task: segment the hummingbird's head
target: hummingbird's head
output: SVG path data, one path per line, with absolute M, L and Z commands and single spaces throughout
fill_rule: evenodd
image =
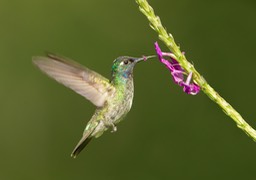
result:
M 144 57 L 140 58 L 136 58 L 127 56 L 121 56 L 114 60 L 112 68 L 112 75 L 117 75 L 117 74 L 121 75 L 126 78 L 127 78 L 133 73 L 133 69 L 135 65 L 139 62 L 143 61 L 149 58 L 154 57 L 152 56 Z

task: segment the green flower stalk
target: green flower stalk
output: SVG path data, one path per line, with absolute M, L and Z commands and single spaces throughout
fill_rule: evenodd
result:
M 227 115 L 232 118 L 240 129 L 241 129 L 250 137 L 255 141 L 256 141 L 256 132 L 242 117 L 235 109 L 216 92 L 206 81 L 199 73 L 190 62 L 188 62 L 185 56 L 175 42 L 173 37 L 172 35 L 167 33 L 166 29 L 163 26 L 159 17 L 155 15 L 153 8 L 148 4 L 147 0 L 136 0 L 136 1 L 139 6 L 140 11 L 147 17 L 150 23 L 151 28 L 156 31 L 160 40 L 168 47 L 172 54 L 174 54 L 175 58 L 175 59 L 184 70 L 187 74 L 193 73 L 193 80 L 196 84 L 200 86 L 201 90 L 213 101 L 219 105 L 226 115 Z

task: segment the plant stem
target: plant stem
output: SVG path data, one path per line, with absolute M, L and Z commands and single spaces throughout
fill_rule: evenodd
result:
M 158 34 L 159 39 L 164 42 L 164 43 L 175 56 L 176 56 L 177 60 L 185 71 L 189 73 L 192 72 L 193 74 L 193 80 L 200 86 L 202 90 L 210 99 L 216 103 L 221 107 L 225 114 L 232 118 L 240 129 L 241 129 L 250 137 L 255 141 L 256 141 L 256 132 L 242 117 L 235 109 L 216 92 L 206 81 L 199 73 L 190 62 L 188 62 L 185 56 L 181 51 L 179 47 L 180 46 L 177 46 L 172 35 L 167 33 L 167 32 L 164 27 L 163 27 L 159 17 L 155 15 L 153 8 L 148 4 L 147 0 L 136 0 L 136 1 L 139 6 L 140 11 L 147 17 L 150 23 L 151 28 L 157 32 Z

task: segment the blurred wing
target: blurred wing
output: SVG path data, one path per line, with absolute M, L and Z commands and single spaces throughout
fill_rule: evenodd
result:
M 114 92 L 115 88 L 109 83 L 109 80 L 97 73 L 71 60 L 51 54 L 49 54 L 48 57 L 33 57 L 33 62 L 38 68 L 49 76 L 54 79 L 60 83 L 73 90 L 77 93 L 83 96 L 90 101 L 95 105 L 99 107 L 103 106 L 107 98 L 110 94 Z

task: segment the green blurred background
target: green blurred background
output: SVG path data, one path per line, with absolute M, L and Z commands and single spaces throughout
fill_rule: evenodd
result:
M 52 180 L 88 179 L 92 180 L 164 179 L 191 179 L 195 180 L 238 179 L 255 180 L 256 144 L 234 125 L 236 124 L 202 93 L 196 96 L 190 96 L 183 93 L 180 87 L 174 84 L 167 69 L 156 60 L 150 60 L 135 67 L 135 97 L 133 107 L 126 120 L 119 124 L 117 133 L 107 132 L 100 138 L 91 142 L 76 160 L 70 158 L 70 153 L 80 138 L 86 123 L 94 112 L 95 106 L 70 90 L 48 78 L 32 65 L 31 57 L 35 55 L 43 55 L 45 51 L 55 52 L 71 58 L 109 78 L 111 63 L 117 56 L 124 55 L 138 56 L 155 54 L 153 44 L 157 39 L 156 34 L 149 28 L 147 20 L 138 10 L 137 4 L 132 0 L 109 0 L 105 1 L 73 0 L 12 0 L 0 0 L 0 81 L 2 85 L 0 89 L 0 140 L 1 144 L 0 179 L 5 180 L 23 179 Z M 196 0 L 151 0 L 150 3 L 161 18 L 164 25 L 174 36 L 176 41 L 189 59 L 212 86 L 234 106 L 252 126 L 256 127 L 256 114 L 255 109 L 256 95 L 255 72 L 256 60 L 255 56 L 256 38 L 256 0 L 218 0 L 214 1 Z M 162 50 L 168 50 L 161 42 Z

